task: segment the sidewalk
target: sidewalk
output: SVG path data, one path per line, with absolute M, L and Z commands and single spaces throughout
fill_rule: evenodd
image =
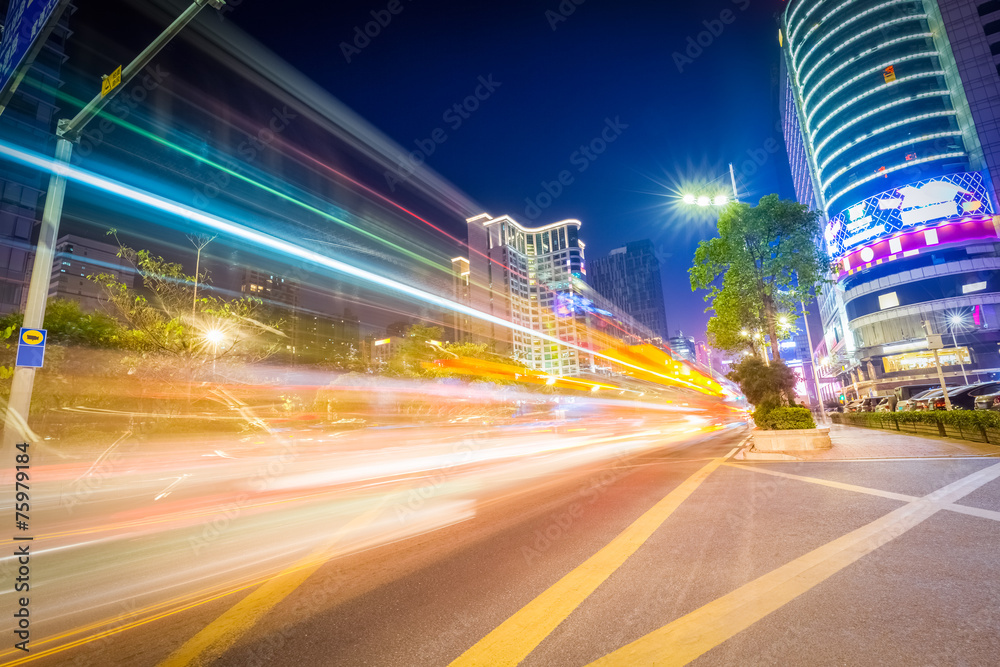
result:
M 782 453 L 750 451 L 749 447 L 742 448 L 733 460 L 787 460 L 820 461 L 858 459 L 949 457 L 960 457 L 977 456 L 1000 457 L 1000 446 L 941 438 L 915 436 L 882 430 L 834 424 L 830 428 L 832 449 Z

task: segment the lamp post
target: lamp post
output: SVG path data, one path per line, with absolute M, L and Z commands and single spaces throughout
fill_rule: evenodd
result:
M 949 317 L 948 324 L 953 337 L 953 345 L 955 349 L 955 353 L 959 361 L 965 384 L 968 386 L 969 382 L 960 351 L 957 344 L 957 340 L 955 332 L 958 327 L 964 331 L 967 320 L 960 314 L 954 314 Z
M 935 366 L 945 402 L 946 410 L 950 412 L 952 408 L 949 395 L 949 391 L 945 381 L 938 351 L 941 347 L 941 335 L 934 335 L 931 330 L 931 322 L 925 319 L 923 326 L 926 332 L 928 341 L 928 347 L 932 350 L 935 362 Z
M 113 97 L 137 74 L 207 5 L 219 10 L 225 4 L 224 0 L 194 0 L 190 6 L 179 16 L 130 63 L 122 70 L 120 83 L 110 91 L 97 94 L 73 119 L 62 119 L 58 122 L 56 134 L 55 164 L 50 177 L 28 291 L 22 327 L 40 329 L 43 325 L 47 298 L 49 290 L 56 242 L 58 235 L 67 181 L 63 170 L 70 162 L 74 143 L 78 142 L 82 132 L 88 123 L 96 117 Z M 13 375 L 5 422 L 4 442 L 14 442 L 28 419 L 35 371 L 33 367 L 16 366 Z
M 204 333 L 206 341 L 212 344 L 213 348 L 213 365 L 212 367 L 213 379 L 216 374 L 216 365 L 220 344 L 224 341 L 225 337 L 224 332 L 218 329 L 212 329 Z

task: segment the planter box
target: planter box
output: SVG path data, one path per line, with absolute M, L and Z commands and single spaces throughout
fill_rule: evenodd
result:
M 832 447 L 829 432 L 829 426 L 812 429 L 768 430 L 754 429 L 752 433 L 753 439 L 753 449 L 757 451 L 774 452 L 816 450 L 828 449 Z

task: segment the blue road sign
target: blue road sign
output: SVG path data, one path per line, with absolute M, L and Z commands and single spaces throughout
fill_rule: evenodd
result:
M 68 4 L 70 0 L 10 0 L 0 47 L 0 114 L 6 106 L 11 96 L 21 81 Z
M 18 344 L 15 366 L 22 366 L 39 368 L 43 366 L 44 355 L 46 340 L 46 330 L 42 329 L 20 328 Z

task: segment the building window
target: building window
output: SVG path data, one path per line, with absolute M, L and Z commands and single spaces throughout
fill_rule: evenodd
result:
M 879 304 L 881 310 L 892 308 L 899 306 L 899 302 L 896 291 L 878 296 Z

